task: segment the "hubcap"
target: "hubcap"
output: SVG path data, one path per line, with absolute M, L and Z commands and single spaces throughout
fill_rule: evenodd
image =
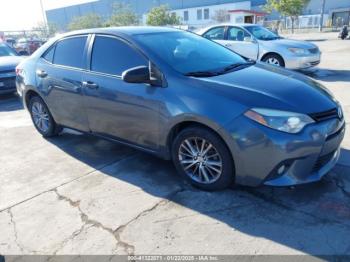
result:
M 279 59 L 277 59 L 273 57 L 272 57 L 268 59 L 267 58 L 267 63 L 270 64 L 271 64 L 275 65 L 280 66 L 280 64 L 278 60 Z
M 184 170 L 189 177 L 195 181 L 199 183 L 208 184 L 212 183 L 218 180 L 222 173 L 222 160 L 220 155 L 214 146 L 208 141 L 202 138 L 196 137 L 186 139 L 182 142 L 179 149 L 178 156 L 180 162 Z
M 50 124 L 49 119 L 49 115 L 47 111 L 44 106 L 40 103 L 38 102 L 34 102 L 32 106 L 32 114 L 34 122 L 37 128 L 41 130 L 43 132 L 47 132 L 49 128 Z

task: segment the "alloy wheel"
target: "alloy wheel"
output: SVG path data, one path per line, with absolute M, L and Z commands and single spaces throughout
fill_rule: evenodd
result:
M 205 139 L 198 137 L 192 137 L 184 140 L 181 144 L 179 148 L 178 157 L 183 169 L 188 176 L 195 181 L 199 183 L 205 184 L 209 184 L 213 183 L 219 179 L 222 173 L 223 168 L 223 164 L 222 159 L 219 153 L 216 149 L 210 142 Z
M 280 63 L 277 58 L 273 57 L 269 57 L 271 58 L 268 58 L 266 62 L 269 64 L 276 65 L 276 66 L 280 66 Z
M 46 109 L 42 104 L 38 102 L 34 102 L 32 105 L 31 109 L 33 120 L 37 128 L 41 131 L 45 133 L 49 130 L 50 126 L 49 114 Z

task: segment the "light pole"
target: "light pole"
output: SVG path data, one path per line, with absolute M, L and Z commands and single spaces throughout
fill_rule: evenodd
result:
M 46 29 L 46 33 L 48 36 L 49 32 L 49 28 L 47 20 L 46 14 L 43 3 L 43 0 L 40 0 L 40 4 L 43 18 L 43 21 Z
M 319 32 L 322 32 L 323 26 L 324 14 L 325 4 L 326 0 L 323 0 L 321 10 L 321 14 L 319 28 Z

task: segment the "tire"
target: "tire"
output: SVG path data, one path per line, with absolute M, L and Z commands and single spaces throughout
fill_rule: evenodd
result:
M 29 106 L 29 110 L 31 117 L 33 123 L 38 132 L 45 138 L 57 136 L 61 131 L 63 129 L 58 125 L 57 125 L 44 101 L 39 97 L 35 96 L 30 99 Z
M 215 133 L 209 129 L 198 127 L 190 127 L 180 132 L 174 140 L 172 146 L 172 158 L 177 171 L 188 181 L 194 186 L 203 190 L 210 191 L 221 190 L 227 188 L 233 184 L 235 176 L 234 173 L 234 164 L 229 150 L 221 138 Z M 189 142 L 192 147 L 192 151 L 190 154 L 191 148 L 188 144 Z
M 273 65 L 283 67 L 285 67 L 285 64 L 283 59 L 280 55 L 276 54 L 269 54 L 265 56 L 262 60 L 263 62 Z

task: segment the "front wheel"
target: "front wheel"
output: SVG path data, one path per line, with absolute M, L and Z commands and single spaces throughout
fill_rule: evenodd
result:
M 282 57 L 276 54 L 269 54 L 263 58 L 262 61 L 269 64 L 277 66 L 284 67 L 285 65 L 284 61 Z
M 48 108 L 44 102 L 40 97 L 36 96 L 35 96 L 30 99 L 29 105 L 29 109 L 31 117 L 35 127 L 40 134 L 44 137 L 50 137 L 58 135 L 61 130 L 61 129 L 55 122 Z
M 193 127 L 181 131 L 175 139 L 172 148 L 172 158 L 176 168 L 180 174 L 192 184 L 201 189 L 211 191 L 224 189 L 230 186 L 234 181 L 234 166 L 231 154 L 226 145 L 217 134 L 205 128 Z

